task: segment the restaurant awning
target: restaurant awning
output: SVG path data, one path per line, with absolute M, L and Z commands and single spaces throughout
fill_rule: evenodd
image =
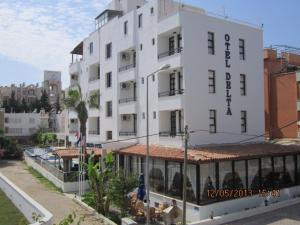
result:
M 59 158 L 66 159 L 78 158 L 79 156 L 79 148 L 67 148 L 65 149 L 60 149 L 53 151 L 53 155 L 55 155 L 59 157 Z M 102 149 L 98 148 L 87 148 L 86 152 L 89 157 L 92 154 L 96 155 L 95 156 L 95 158 L 97 158 L 101 157 L 103 152 Z

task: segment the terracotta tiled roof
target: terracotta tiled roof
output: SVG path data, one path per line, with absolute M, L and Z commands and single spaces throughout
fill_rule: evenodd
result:
M 237 159 L 241 159 L 258 158 L 266 156 L 270 156 L 299 153 L 300 155 L 300 146 L 294 145 L 285 146 L 277 144 L 271 144 L 266 143 L 262 144 L 251 144 L 229 145 L 222 145 L 197 148 L 198 149 L 188 149 L 188 161 L 193 162 L 215 161 L 219 161 Z M 151 157 L 178 161 L 183 161 L 184 155 L 183 149 L 177 148 L 166 147 L 158 146 L 151 145 L 149 149 L 150 155 Z M 145 156 L 146 154 L 146 145 L 135 145 L 130 147 L 119 150 L 119 154 Z
M 69 148 L 67 149 L 59 149 L 54 151 L 53 154 L 56 155 L 61 158 L 66 158 L 70 159 L 73 158 L 77 158 L 79 155 L 79 149 L 73 148 Z M 87 148 L 86 153 L 87 151 L 87 155 L 91 155 L 93 152 L 95 155 L 95 157 L 101 157 L 102 153 L 102 149 L 98 148 Z

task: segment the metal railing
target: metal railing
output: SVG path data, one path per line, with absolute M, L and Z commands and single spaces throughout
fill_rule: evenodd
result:
M 119 134 L 119 136 L 136 136 L 136 132 L 132 131 L 133 132 L 129 131 L 120 131 Z
M 182 131 L 175 131 L 177 132 L 173 131 L 162 131 L 164 132 L 159 132 L 159 136 L 162 137 L 170 137 L 183 136 L 184 132 Z
M 178 90 L 174 90 L 166 91 L 158 93 L 158 97 L 172 96 L 176 95 L 180 95 L 184 93 L 184 89 L 180 89 Z
M 169 50 L 165 52 L 158 54 L 158 59 L 159 59 L 170 56 L 175 54 L 180 53 L 183 51 L 183 47 L 181 47 L 171 50 Z
M 100 131 L 89 130 L 88 133 L 91 135 L 99 135 L 100 133 Z
M 119 72 L 125 71 L 131 69 L 131 68 L 135 68 L 136 64 L 134 63 L 132 64 L 126 65 L 119 68 Z
M 127 98 L 119 99 L 119 103 L 121 104 L 124 103 L 133 102 L 137 100 L 137 98 L 135 97 L 131 97 Z
M 98 77 L 89 77 L 89 82 L 92 82 L 100 79 L 100 76 L 96 76 Z

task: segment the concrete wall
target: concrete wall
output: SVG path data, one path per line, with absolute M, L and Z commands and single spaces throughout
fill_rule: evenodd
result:
M 25 160 L 28 166 L 30 166 L 36 170 L 40 173 L 46 178 L 53 183 L 56 187 L 60 188 L 63 192 L 72 193 L 77 192 L 79 188 L 79 186 L 78 182 L 64 182 L 55 177 L 55 176 L 45 169 L 38 164 L 32 159 L 28 156 L 25 155 Z M 89 187 L 88 181 L 85 181 L 84 186 L 84 188 L 86 191 L 90 188 Z
M 52 225 L 53 216 L 51 213 L 20 189 L 4 176 L 0 173 L 0 189 L 2 189 L 7 196 L 13 203 L 23 214 L 30 223 L 34 225 L 44 224 L 45 225 Z M 34 213 L 41 216 L 41 223 L 33 221 L 32 217 L 33 213 Z

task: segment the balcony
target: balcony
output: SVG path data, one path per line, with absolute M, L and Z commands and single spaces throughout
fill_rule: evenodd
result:
M 163 132 L 159 132 L 159 136 L 162 137 L 170 137 L 183 136 L 184 132 L 182 131 L 178 132 L 172 131 L 161 131 Z
M 136 133 L 137 127 L 137 118 L 136 114 L 121 114 L 120 117 L 121 117 L 120 126 L 120 130 L 119 135 L 120 137 L 125 136 L 136 136 L 137 132 Z
M 73 74 L 70 76 L 70 86 L 72 87 L 79 84 L 78 79 L 79 81 L 79 75 Z
M 136 64 L 135 66 L 135 63 L 131 64 L 129 64 L 121 67 L 119 68 L 119 72 L 122 72 L 128 70 L 132 68 L 135 68 Z
M 119 134 L 119 136 L 136 136 L 136 132 L 132 131 L 133 132 L 129 131 L 120 131 Z
M 119 99 L 119 104 L 127 103 L 132 102 L 134 102 L 138 99 L 135 97 L 127 97 L 129 98 L 125 98 Z
M 80 61 L 76 61 L 72 63 L 71 63 L 69 67 L 69 74 L 72 74 L 79 75 L 81 71 L 80 67 L 82 66 L 80 66 L 81 62 Z
M 91 86 L 91 88 L 99 88 L 100 86 L 100 82 L 95 82 L 98 81 L 99 81 L 100 77 L 100 65 L 98 64 L 94 64 L 89 67 L 89 76 L 88 80 L 89 82 L 89 86 Z M 92 85 L 96 83 L 97 83 L 99 84 L 97 85 Z M 94 87 L 95 86 L 97 87 Z
M 120 75 L 119 77 L 119 81 L 122 82 L 131 81 L 135 79 L 135 75 L 136 59 L 136 53 L 134 49 L 132 48 L 128 49 L 119 53 L 119 67 L 118 71 Z
M 96 136 L 100 135 L 100 118 L 98 117 L 89 117 L 88 120 L 88 131 L 89 137 L 92 136 Z
M 175 49 L 169 50 L 168 51 L 158 54 L 158 59 L 160 59 L 174 55 L 182 52 L 183 51 L 183 47 L 180 47 Z
M 184 90 L 182 89 L 178 90 L 173 90 L 162 92 L 161 91 L 158 95 L 159 98 L 164 97 L 178 95 L 180 95 L 184 93 Z

